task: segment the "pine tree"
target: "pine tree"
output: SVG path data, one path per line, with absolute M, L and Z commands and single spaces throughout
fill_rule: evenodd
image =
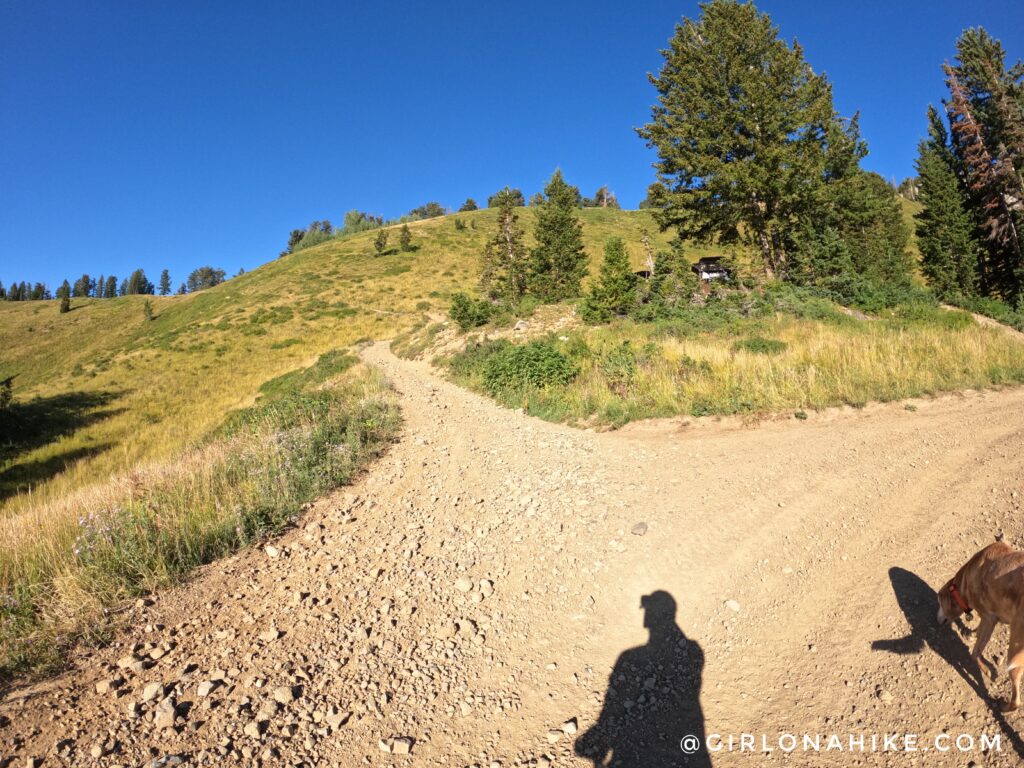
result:
M 105 276 L 101 274 L 101 275 L 97 280 L 95 284 L 95 297 L 99 299 L 105 298 L 105 291 L 106 283 Z
M 377 256 L 383 256 L 387 247 L 389 235 L 387 230 L 381 229 L 378 232 L 374 240 L 374 246 Z
M 171 282 L 169 272 L 167 269 L 163 269 L 159 281 L 159 291 L 161 296 L 165 296 L 171 293 Z
M 517 188 L 511 188 L 507 186 L 488 198 L 488 208 L 503 208 L 507 203 L 515 207 L 522 207 L 526 205 L 525 199 L 521 190 Z
M 786 45 L 767 16 L 758 12 L 752 3 L 715 0 L 701 5 L 701 17 L 678 25 L 659 75 L 650 77 L 660 96 L 651 121 L 638 132 L 658 152 L 656 198 L 651 201 L 662 229 L 674 226 L 682 237 L 747 242 L 761 251 L 766 276 L 786 277 L 788 255 L 796 219 L 815 207 L 822 184 L 852 169 L 865 150 L 856 133 L 856 121 L 843 125 L 834 111 L 829 82 L 809 68 L 799 44 Z
M 70 298 L 71 294 L 71 287 L 68 280 L 66 278 L 57 290 L 56 296 L 60 299 L 66 298 Z
M 976 117 L 969 93 L 962 83 L 956 70 L 948 64 L 944 66 L 951 98 L 947 105 L 953 148 L 963 166 L 975 213 L 988 242 L 986 257 L 982 261 L 979 277 L 983 293 L 1015 302 L 1024 287 L 1024 248 L 1018 228 L 1018 217 L 1012 210 L 1008 201 L 1016 187 L 1015 180 L 1016 174 L 1011 163 L 1005 158 L 997 159 L 990 150 L 981 125 Z
M 106 287 L 104 293 L 105 298 L 117 298 L 117 281 L 115 276 L 112 275 L 106 278 Z
M 400 247 L 403 252 L 408 252 L 413 250 L 412 241 L 412 235 L 407 223 L 403 225 L 400 231 L 399 241 Z
M 67 295 L 63 295 L 60 300 L 59 310 L 61 314 L 66 313 L 70 311 L 70 297 Z
M 459 212 L 466 212 L 478 210 L 478 206 L 476 202 L 473 198 L 467 198 L 466 200 L 459 209 Z
M 1 280 L 0 282 L 0 300 L 6 299 L 6 290 Z
M 630 265 L 629 259 L 622 239 L 615 237 L 605 243 L 603 263 L 590 292 L 586 297 L 581 307 L 581 313 L 586 322 L 601 323 L 609 321 L 615 316 L 626 315 L 635 303 L 635 293 L 637 278 Z
M 484 294 L 492 300 L 515 305 L 524 294 L 526 289 L 528 252 L 523 242 L 524 233 L 518 223 L 518 215 L 514 212 L 515 202 L 514 195 L 499 193 L 500 201 L 498 216 L 498 230 L 492 239 L 487 243 L 482 257 L 481 288 Z
M 556 170 L 545 186 L 543 202 L 537 206 L 536 222 L 534 233 L 537 245 L 531 253 L 528 269 L 527 285 L 529 292 L 549 303 L 580 295 L 580 283 L 587 273 L 587 257 L 583 247 L 582 228 L 577 212 L 577 208 L 580 196 L 577 188 L 566 183 L 560 170 Z
M 948 301 L 956 301 L 976 295 L 978 290 L 978 262 L 980 251 L 974 222 L 966 207 L 962 190 L 953 166 L 945 128 L 933 107 L 929 107 L 929 139 L 919 144 L 919 156 L 916 162 L 918 198 L 924 208 L 915 215 L 918 244 L 921 255 L 922 270 L 929 284 L 939 297 Z
M 187 288 L 185 283 L 181 283 L 177 292 L 178 295 L 186 295 L 187 291 Z

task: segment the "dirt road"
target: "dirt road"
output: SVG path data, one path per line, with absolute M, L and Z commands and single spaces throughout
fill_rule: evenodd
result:
M 1024 390 L 969 394 L 848 411 L 749 425 L 703 420 L 640 424 L 600 435 L 536 421 L 444 382 L 421 363 L 400 361 L 378 343 L 363 356 L 386 371 L 399 391 L 406 425 L 401 442 L 358 484 L 314 504 L 296 528 L 269 546 L 213 564 L 186 585 L 138 607 L 111 647 L 79 656 L 68 673 L 47 683 L 9 691 L 1 704 L 0 751 L 18 765 L 157 765 L 520 766 L 588 766 L 761 765 L 1019 765 L 1024 757 L 1024 714 L 998 715 L 1006 680 L 980 682 L 957 633 L 934 626 L 934 586 L 942 583 L 975 550 L 998 534 L 1024 546 Z M 989 656 L 1005 653 L 1005 627 L 990 643 Z M 702 740 L 689 757 L 679 745 L 688 733 Z M 802 741 L 817 736 L 820 752 Z

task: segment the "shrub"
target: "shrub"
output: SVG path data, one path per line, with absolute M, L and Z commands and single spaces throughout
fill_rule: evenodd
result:
M 621 345 L 615 347 L 601 358 L 600 367 L 610 389 L 621 397 L 625 395 L 637 372 L 637 358 L 628 340 L 624 340 Z
M 487 323 L 494 313 L 494 306 L 486 300 L 475 300 L 461 292 L 453 295 L 449 315 L 457 324 L 460 329 L 464 332 L 483 325 Z
M 740 340 L 734 344 L 735 351 L 745 351 L 760 354 L 778 354 L 784 351 L 788 345 L 782 341 L 755 336 L 747 339 Z
M 525 345 L 511 345 L 490 354 L 483 369 L 483 381 L 485 389 L 493 395 L 523 390 L 529 388 L 544 388 L 549 386 L 566 384 L 575 377 L 577 370 L 573 363 L 549 341 L 535 341 Z

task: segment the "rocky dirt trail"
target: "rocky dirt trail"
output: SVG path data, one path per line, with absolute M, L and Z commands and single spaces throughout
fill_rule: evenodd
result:
M 205 567 L 190 583 L 135 606 L 110 648 L 79 653 L 68 672 L 47 682 L 9 690 L 0 705 L 0 765 L 180 765 L 493 766 L 860 765 L 1020 765 L 1024 714 L 999 715 L 1005 681 L 979 683 L 959 634 L 934 626 L 934 587 L 994 535 L 1024 546 L 1024 390 L 967 394 L 896 404 L 749 425 L 706 420 L 647 423 L 600 435 L 545 423 L 506 409 L 439 379 L 425 363 L 400 361 L 379 343 L 363 355 L 386 372 L 400 393 L 406 425 L 401 440 L 360 482 L 312 505 L 297 527 L 265 546 Z M 839 735 L 842 751 L 782 750 L 779 733 Z M 918 734 L 917 751 L 871 751 L 871 735 Z M 971 751 L 934 749 L 936 734 L 975 738 Z M 712 750 L 686 756 L 679 744 L 686 734 L 712 738 Z M 1006 652 L 1004 627 L 989 645 L 989 656 Z M 847 749 L 850 734 L 866 734 L 863 751 Z M 740 752 L 739 734 L 757 735 L 754 749 Z M 982 733 L 999 737 L 998 747 L 981 748 Z

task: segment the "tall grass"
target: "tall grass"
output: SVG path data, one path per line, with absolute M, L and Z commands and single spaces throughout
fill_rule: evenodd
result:
M 21 514 L 0 521 L 0 669 L 4 673 L 56 663 L 64 649 L 78 638 L 104 632 L 108 610 L 135 596 L 178 581 L 188 571 L 284 527 L 307 501 L 351 480 L 354 474 L 390 441 L 399 421 L 394 399 L 378 373 L 359 365 L 341 375 L 338 355 L 329 355 L 297 382 L 317 384 L 311 392 L 277 383 L 255 406 L 233 413 L 205 444 L 184 454 L 179 460 L 152 464 L 97 486 L 24 510 Z M 326 384 L 317 369 L 335 376 Z
M 585 329 L 545 342 L 554 354 L 562 355 L 577 372 L 567 384 L 555 378 L 538 385 L 535 372 L 525 370 L 519 379 L 507 373 L 499 384 L 493 374 L 497 364 L 503 371 L 509 358 L 508 342 L 474 342 L 446 362 L 454 380 L 548 420 L 611 426 L 642 418 L 677 415 L 756 414 L 893 400 L 967 388 L 980 388 L 1024 382 L 1024 344 L 1000 330 L 980 327 L 966 314 L 916 304 L 879 318 L 856 319 L 817 304 L 809 311 L 747 318 L 706 315 L 703 329 L 692 320 L 652 323 L 621 321 L 608 326 Z

